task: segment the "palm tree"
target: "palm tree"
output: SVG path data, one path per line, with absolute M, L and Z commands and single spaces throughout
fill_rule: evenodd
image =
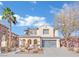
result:
M 7 20 L 9 24 L 9 34 L 8 45 L 8 49 L 12 48 L 11 47 L 11 41 L 12 37 L 11 39 L 12 33 L 11 31 L 12 27 L 12 23 L 15 24 L 16 24 L 16 16 L 15 18 L 14 13 L 10 8 L 6 7 L 8 8 L 5 8 L 2 14 L 3 14 L 2 19 Z

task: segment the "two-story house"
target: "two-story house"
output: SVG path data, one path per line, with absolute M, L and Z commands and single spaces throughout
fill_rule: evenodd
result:
M 26 32 L 24 36 L 20 36 L 19 41 L 20 42 L 19 46 L 25 45 L 26 46 L 28 44 L 32 45 L 37 44 L 38 44 L 39 47 L 57 47 L 56 43 L 57 41 L 58 38 L 59 40 L 58 35 L 58 31 L 56 30 L 54 30 L 54 28 L 48 25 L 44 25 L 38 28 L 34 28 L 25 30 L 25 32 Z

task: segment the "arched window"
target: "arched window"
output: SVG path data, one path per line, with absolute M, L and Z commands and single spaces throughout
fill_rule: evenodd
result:
M 23 43 L 24 42 L 27 40 L 23 39 Z
M 28 44 L 31 44 L 32 43 L 30 38 L 28 41 Z
M 34 42 L 34 44 L 37 44 L 37 39 L 35 39 Z

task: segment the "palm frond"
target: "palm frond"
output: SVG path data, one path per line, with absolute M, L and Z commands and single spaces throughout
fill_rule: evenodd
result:
M 15 12 L 11 11 L 11 9 L 7 7 L 7 8 L 4 9 L 2 19 L 7 19 L 9 22 L 10 23 L 16 24 L 17 23 L 16 18 L 15 16 L 14 18 L 14 13 Z
M 2 19 L 7 19 L 7 17 L 6 16 L 2 16 Z
M 12 10 L 8 7 L 4 10 L 6 11 L 10 11 Z
M 16 18 L 17 17 L 13 16 L 13 23 L 16 24 L 17 23 Z

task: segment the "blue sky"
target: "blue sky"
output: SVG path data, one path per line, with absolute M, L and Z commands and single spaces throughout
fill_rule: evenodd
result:
M 66 1 L 62 2 L 58 2 L 60 1 L 55 2 L 54 0 L 54 2 L 52 1 L 49 2 L 48 0 L 47 2 L 45 1 L 40 2 L 42 1 L 22 1 L 24 2 L 20 1 L 3 1 L 5 2 L 1 1 L 0 4 L 0 10 L 1 8 L 0 13 L 0 17 L 3 15 L 1 14 L 3 10 L 2 11 L 1 7 L 10 7 L 13 12 L 15 12 L 15 15 L 17 18 L 18 23 L 17 24 L 12 26 L 12 31 L 16 33 L 16 34 L 23 35 L 24 34 L 24 30 L 28 28 L 28 27 L 32 28 L 33 27 L 38 27 L 43 25 L 44 24 L 54 25 L 54 19 L 55 21 L 54 17 L 54 13 L 55 13 L 60 9 L 62 8 L 64 4 L 69 4 L 74 2 L 66 2 L 68 1 L 64 2 Z M 7 21 L 3 21 L 5 20 L 1 21 L 4 25 L 8 26 L 8 25 Z

